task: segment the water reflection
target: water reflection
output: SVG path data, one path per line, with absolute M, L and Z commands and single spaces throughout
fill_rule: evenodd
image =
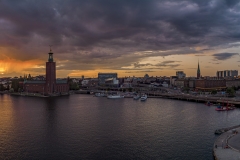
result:
M 166 99 L 149 99 L 145 102 L 135 101 L 132 99 L 118 99 L 114 100 L 103 98 L 93 97 L 89 95 L 72 95 L 68 97 L 36 98 L 38 97 L 16 97 L 5 95 L 0 97 L 1 102 L 0 111 L 0 159 L 104 159 L 203 159 L 212 159 L 212 145 L 216 137 L 213 133 L 215 129 L 239 124 L 238 118 L 240 113 L 239 109 L 229 112 L 216 112 L 213 107 L 207 107 L 203 104 L 180 101 L 174 101 Z
M 0 131 L 0 155 L 6 155 L 7 155 L 7 151 L 12 148 L 12 142 L 14 141 L 14 137 L 12 133 L 14 132 L 14 126 L 13 113 L 13 109 L 11 106 L 11 98 L 8 96 L 0 94 Z M 1 160 L 1 156 L 0 157 Z

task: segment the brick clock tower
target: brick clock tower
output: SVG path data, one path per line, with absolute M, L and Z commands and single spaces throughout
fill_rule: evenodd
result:
M 57 79 L 56 76 L 56 62 L 54 62 L 53 58 L 53 54 L 51 49 L 50 47 L 50 52 L 47 54 L 49 55 L 48 60 L 46 63 L 46 80 L 42 80 L 38 81 L 35 80 L 31 81 L 25 80 L 24 83 L 24 91 L 28 92 L 29 93 L 40 93 L 46 95 L 52 96 L 69 95 L 69 88 L 68 79 Z
M 44 87 L 48 90 L 45 92 L 52 94 L 50 93 L 54 93 L 56 84 L 56 62 L 53 61 L 53 54 L 51 48 L 49 53 L 48 53 L 49 55 L 48 62 L 46 62 L 46 87 Z

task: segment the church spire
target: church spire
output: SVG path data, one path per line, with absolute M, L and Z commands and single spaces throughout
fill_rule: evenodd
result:
M 198 80 L 199 79 L 201 74 L 200 73 L 199 61 L 198 59 L 198 63 L 197 76 Z

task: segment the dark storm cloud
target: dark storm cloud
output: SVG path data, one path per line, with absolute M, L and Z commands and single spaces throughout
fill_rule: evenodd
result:
M 234 56 L 239 54 L 237 53 L 215 53 L 217 54 L 213 54 L 214 58 L 218 60 L 224 60 L 229 59 Z
M 137 62 L 133 64 L 134 66 L 134 68 L 140 68 L 145 66 L 149 66 L 153 65 L 149 63 L 143 64 L 139 64 L 139 62 Z
M 57 0 L 59 1 L 51 0 L 0 0 L 0 47 L 7 47 L 16 48 L 17 52 L 12 52 L 8 54 L 24 60 L 36 58 L 45 59 L 49 44 L 53 45 L 53 49 L 58 60 L 68 60 L 68 69 L 77 69 L 74 67 L 82 67 L 88 69 L 95 68 L 97 64 L 104 68 L 109 68 L 109 63 L 114 62 L 112 68 L 118 68 L 135 63 L 135 67 L 150 66 L 150 64 L 137 64 L 142 58 L 152 56 L 166 56 L 178 54 L 199 54 L 205 51 L 210 50 L 214 47 L 231 47 L 240 40 L 240 5 L 238 0 L 156 0 L 123 0 L 119 1 L 103 0 Z M 192 48 L 203 45 L 208 46 L 206 50 L 197 51 Z M 221 54 L 214 57 L 221 60 L 230 56 Z M 137 52 L 142 53 L 146 51 L 153 51 L 149 54 L 134 54 Z M 176 67 L 180 64 L 168 64 L 169 67 Z M 158 64 L 160 66 L 166 66 L 167 62 Z M 124 62 L 123 56 L 130 56 Z M 79 65 L 78 63 L 83 63 L 87 65 Z

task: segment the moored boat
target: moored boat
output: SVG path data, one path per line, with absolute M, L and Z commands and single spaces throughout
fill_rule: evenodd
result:
M 204 104 L 208 106 L 215 105 L 209 101 L 206 103 Z
M 142 101 L 148 100 L 147 99 L 147 95 L 145 94 L 141 96 L 140 99 Z
M 124 96 L 122 95 L 116 94 L 118 95 L 108 95 L 107 98 L 112 99 L 124 98 Z
M 234 110 L 236 108 L 232 107 L 225 107 L 221 108 L 217 108 L 214 110 L 219 111 L 223 111 Z
M 218 107 L 214 109 L 217 111 L 223 111 L 234 110 L 235 108 L 236 107 L 226 106 L 216 106 Z
M 225 107 L 223 102 L 223 105 L 219 105 L 221 104 L 219 103 L 216 108 L 215 110 L 218 111 L 223 111 L 234 110 L 235 109 L 234 104 L 230 104 L 228 102 L 226 106 Z
M 103 93 L 99 92 L 94 94 L 96 95 L 94 96 L 99 97 L 104 97 L 106 95 Z
M 136 100 L 140 99 L 140 95 L 137 95 L 133 96 L 133 99 Z

